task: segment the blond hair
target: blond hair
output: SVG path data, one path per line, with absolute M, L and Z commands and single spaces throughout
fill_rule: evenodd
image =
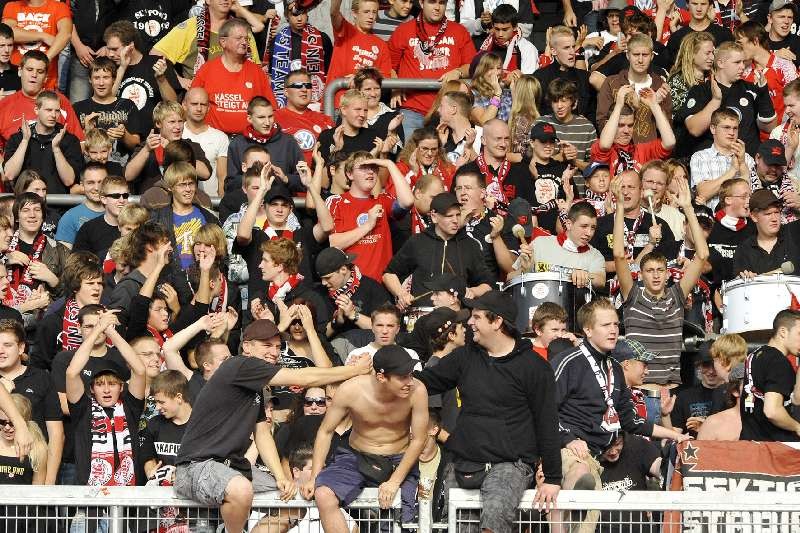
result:
M 714 45 L 714 40 L 712 35 L 707 32 L 691 32 L 681 40 L 680 47 L 674 64 L 670 72 L 670 77 L 678 76 L 690 88 L 704 81 L 696 76 L 694 62 L 694 57 L 703 43 L 710 42 Z
M 514 84 L 512 91 L 512 104 L 509 118 L 510 136 L 513 140 L 517 134 L 518 118 L 522 117 L 526 118 L 531 122 L 536 121 L 540 115 L 538 108 L 538 102 L 541 96 L 541 86 L 537 78 L 532 75 L 522 75 Z
M 179 103 L 174 101 L 160 101 L 155 107 L 153 111 L 153 123 L 161 123 L 166 119 L 169 114 L 174 113 L 179 115 L 181 119 L 185 120 L 186 116 L 185 108 Z
M 350 89 L 344 93 L 340 101 L 340 107 L 349 107 L 353 103 L 358 100 L 366 101 L 366 97 L 364 95 L 360 90 L 356 89 Z
M 127 225 L 135 225 L 137 227 L 147 221 L 150 217 L 148 210 L 139 204 L 128 203 L 120 211 L 118 218 L 118 223 L 120 226 Z
M 171 191 L 178 183 L 190 179 L 196 183 L 197 183 L 197 175 L 196 168 L 190 163 L 184 161 L 180 161 L 171 164 L 165 171 L 163 177 L 164 186 Z
M 85 139 L 84 146 L 86 150 L 102 148 L 110 149 L 112 146 L 112 142 L 109 136 L 103 129 L 93 128 L 85 131 Z
M 16 408 L 24 420 L 26 421 L 28 430 L 31 435 L 33 442 L 29 456 L 32 468 L 34 472 L 39 472 L 47 466 L 47 442 L 41 429 L 36 422 L 32 421 L 32 405 L 30 400 L 26 397 L 17 393 L 12 393 L 11 398 Z
M 220 261 L 227 256 L 227 242 L 223 230 L 216 224 L 211 223 L 204 225 L 198 229 L 194 236 L 194 244 L 202 244 L 212 246 L 216 249 L 216 261 Z
M 744 361 L 747 355 L 747 343 L 744 338 L 737 334 L 727 334 L 718 337 L 710 347 L 710 354 L 712 359 L 719 360 L 721 365 L 727 368 L 731 368 Z

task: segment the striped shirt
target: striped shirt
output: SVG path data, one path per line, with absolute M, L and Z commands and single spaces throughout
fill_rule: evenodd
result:
M 410 15 L 405 18 L 395 18 L 389 15 L 389 10 L 383 10 L 385 11 L 380 11 L 373 27 L 372 33 L 387 42 L 395 30 L 399 25 L 411 19 Z
M 640 342 L 657 356 L 648 364 L 648 375 L 645 379 L 647 383 L 665 384 L 672 383 L 681 383 L 680 368 L 680 361 L 685 300 L 680 285 L 676 283 L 666 289 L 664 297 L 660 299 L 654 299 L 647 294 L 643 286 L 633 286 L 623 307 L 623 317 L 626 338 Z
M 572 120 L 567 123 L 561 123 L 551 114 L 541 116 L 539 120 L 553 125 L 556 131 L 557 138 L 561 141 L 569 142 L 578 150 L 577 159 L 581 161 L 588 161 L 590 149 L 592 144 L 597 138 L 597 133 L 594 125 L 583 116 L 579 115 L 574 115 Z

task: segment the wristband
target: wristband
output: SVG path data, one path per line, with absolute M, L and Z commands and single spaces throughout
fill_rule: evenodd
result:
M 495 107 L 499 109 L 500 105 L 500 100 L 497 96 L 493 96 L 489 101 L 489 105 Z

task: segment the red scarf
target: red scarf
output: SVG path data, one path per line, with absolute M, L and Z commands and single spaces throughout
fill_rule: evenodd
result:
M 148 324 L 146 327 L 148 331 L 153 337 L 159 345 L 161 347 L 163 347 L 164 342 L 173 336 L 173 332 L 168 328 L 161 333 L 152 326 Z
M 502 163 L 496 175 L 493 174 L 485 160 L 483 150 L 476 161 L 480 171 L 486 178 L 486 189 L 488 194 L 500 202 L 507 203 L 507 199 L 504 190 L 504 182 L 510 170 L 510 163 L 506 158 Z
M 210 49 L 211 29 L 210 10 L 205 2 L 202 6 L 202 12 L 196 18 L 196 39 L 197 53 L 193 70 L 195 76 L 202 65 L 207 61 Z
M 301 49 L 301 60 L 302 64 L 309 74 L 312 83 L 311 96 L 311 102 L 322 102 L 326 77 L 324 61 L 323 39 L 320 31 L 307 23 L 303 29 Z
M 563 232 L 557 235 L 557 241 L 561 247 L 570 252 L 575 253 L 587 253 L 590 249 L 590 245 L 582 245 L 578 246 L 572 241 L 568 239 L 566 232 Z
M 496 47 L 504 47 L 506 50 L 502 65 L 504 72 L 513 71 L 520 68 L 516 59 L 516 54 L 517 44 L 521 38 L 521 34 L 519 29 L 516 29 L 511 39 L 505 45 L 501 45 L 496 42 L 494 36 L 490 33 L 488 37 L 481 43 L 480 51 L 493 52 Z
M 153 152 L 154 157 L 156 161 L 160 168 L 161 167 L 163 166 L 164 158 L 164 148 L 163 146 L 159 144 L 155 149 Z
M 32 254 L 27 257 L 31 258 L 28 266 L 14 265 L 9 265 L 7 275 L 10 285 L 11 292 L 17 294 L 16 300 L 17 305 L 25 302 L 38 282 L 31 277 L 30 272 L 30 265 L 36 262 L 40 262 L 42 254 L 46 244 L 47 239 L 43 233 L 39 233 L 34 240 Z M 18 250 L 19 244 L 19 231 L 15 231 L 8 249 L 9 252 Z
M 220 295 L 216 299 L 216 303 L 212 308 L 211 312 L 216 313 L 224 312 L 227 308 L 228 294 L 227 281 L 224 275 L 220 274 L 219 278 L 220 280 Z M 214 303 L 212 300 L 212 304 Z
M 303 276 L 298 273 L 288 277 L 287 281 L 280 286 L 278 286 L 274 283 L 270 283 L 267 293 L 269 299 L 274 302 L 279 299 L 281 300 L 285 299 L 286 295 L 298 285 L 303 280 Z
M 91 401 L 90 422 L 91 464 L 87 486 L 136 486 L 134 459 L 130 426 L 122 402 L 118 401 L 113 408 L 112 416 L 108 415 L 106 411 L 92 396 Z
M 257 143 L 262 144 L 266 144 L 281 130 L 277 123 L 273 123 L 272 127 L 270 129 L 266 134 L 262 134 L 258 132 L 250 125 L 247 126 L 243 133 L 245 137 Z
M 294 232 L 290 230 L 277 230 L 269 226 L 269 222 L 265 220 L 262 230 L 268 236 L 269 240 L 275 240 L 281 238 L 285 238 L 293 241 Z
M 343 286 L 335 290 L 329 290 L 329 296 L 335 301 L 338 296 L 345 295 L 349 298 L 351 298 L 359 288 L 362 275 L 358 266 L 352 264 L 350 271 L 350 276 Z
M 735 217 L 727 215 L 724 210 L 720 210 L 715 213 L 715 219 L 721 224 L 728 229 L 733 231 L 738 232 L 742 230 L 746 227 L 747 223 L 747 218 Z
M 75 297 L 67 299 L 63 316 L 62 325 L 62 331 L 58 338 L 62 350 L 77 350 L 83 341 L 80 326 L 78 322 L 78 314 L 80 310 Z

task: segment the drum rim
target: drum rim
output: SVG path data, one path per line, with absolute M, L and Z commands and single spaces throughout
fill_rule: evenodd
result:
M 724 282 L 723 290 L 728 290 L 754 284 L 781 284 L 800 285 L 800 276 L 776 275 L 759 275 L 749 280 L 738 278 Z
M 539 272 L 535 273 L 528 273 L 517 276 L 511 280 L 504 284 L 503 290 L 523 283 L 545 281 L 570 282 L 570 279 L 563 274 L 558 272 Z M 541 276 L 537 278 L 531 276 Z

